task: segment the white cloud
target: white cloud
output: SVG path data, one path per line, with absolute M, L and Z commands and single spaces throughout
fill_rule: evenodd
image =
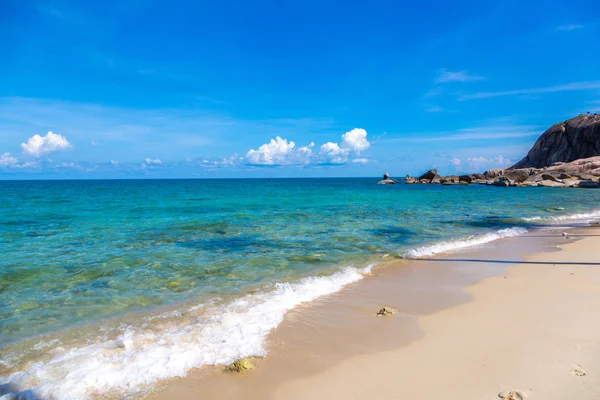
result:
M 101 145 L 97 142 L 93 140 L 91 140 L 90 144 L 93 146 L 98 146 Z
M 42 154 L 65 150 L 71 147 L 71 145 L 65 137 L 61 135 L 52 133 L 53 132 L 49 131 L 45 136 L 35 135 L 28 139 L 27 143 L 22 143 L 21 147 L 25 153 L 36 156 L 40 156 Z
M 163 163 L 160 159 L 156 159 L 146 158 L 145 160 L 145 164 L 148 165 L 163 165 Z
M 490 98 L 504 96 L 526 95 L 537 94 L 551 93 L 569 91 L 579 91 L 600 89 L 600 81 L 592 81 L 588 82 L 577 82 L 552 86 L 540 88 L 526 89 L 521 89 L 492 92 L 480 92 L 472 94 L 464 95 L 458 98 L 460 101 L 476 99 Z
M 356 163 L 365 164 L 369 162 L 369 160 L 365 158 L 356 158 L 351 161 L 354 163 Z
M 465 70 L 461 71 L 449 71 L 446 69 L 442 69 L 439 73 L 435 80 L 436 83 L 459 82 L 478 81 L 485 80 L 485 78 L 481 76 L 471 75 Z
M 482 157 L 470 158 L 468 159 L 468 163 L 469 167 L 477 171 L 483 171 L 488 169 L 503 168 L 508 167 L 514 163 L 509 159 L 505 158 L 501 155 L 495 157 L 489 158 Z
M 451 158 L 449 162 L 452 166 L 457 167 L 461 165 L 461 160 L 457 158 Z
M 9 152 L 6 152 L 0 156 L 0 168 L 3 168 L 15 166 L 18 162 L 18 161 L 14 156 L 13 158 Z
M 247 152 L 245 159 L 248 164 L 255 165 L 298 165 L 310 163 L 312 155 L 312 149 L 315 143 L 295 149 L 295 143 L 277 136 L 275 139 L 271 139 L 270 142 L 262 145 L 256 150 L 252 149 Z
M 556 28 L 557 31 L 571 31 L 580 29 L 584 28 L 584 26 L 579 24 L 565 24 L 567 25 L 562 25 Z
M 342 137 L 342 141 L 341 148 L 353 152 L 359 153 L 369 148 L 371 143 L 366 139 L 367 133 L 364 129 L 359 128 L 355 128 L 350 131 L 345 133 Z
M 331 164 L 345 164 L 348 160 L 348 151 L 342 148 L 336 143 L 329 142 L 324 144 L 320 148 L 319 155 L 319 159 L 320 163 Z
M 112 160 L 111 159 L 110 164 L 115 166 L 119 165 L 119 162 L 114 160 Z

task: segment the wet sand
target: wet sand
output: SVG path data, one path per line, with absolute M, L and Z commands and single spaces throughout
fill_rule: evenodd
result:
M 243 374 L 225 372 L 223 367 L 212 367 L 191 371 L 187 377 L 170 381 L 146 397 L 152 399 L 321 399 L 377 399 L 400 398 L 427 399 L 495 399 L 502 392 L 514 390 L 530 399 L 600 399 L 600 246 L 600 227 L 568 229 L 569 239 L 562 236 L 562 230 L 542 231 L 519 237 L 500 240 L 476 249 L 425 260 L 399 260 L 375 271 L 373 276 L 351 285 L 338 292 L 292 310 L 268 339 L 268 357 L 256 360 L 256 370 Z M 379 317 L 375 314 L 384 305 L 399 310 L 391 316 Z

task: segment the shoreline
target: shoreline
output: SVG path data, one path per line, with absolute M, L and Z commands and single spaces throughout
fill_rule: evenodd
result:
M 490 276 L 501 273 L 506 265 L 499 264 L 484 266 L 477 262 L 477 268 L 464 270 L 438 262 L 443 257 L 449 258 L 482 253 L 500 258 L 508 245 L 514 252 L 517 239 L 525 237 L 536 238 L 535 232 L 546 232 L 557 227 L 541 226 L 521 236 L 524 232 L 498 236 L 499 232 L 520 228 L 497 229 L 487 233 L 481 232 L 414 248 L 409 252 L 402 252 L 406 258 L 380 258 L 373 268 L 348 268 L 353 274 L 365 276 L 353 277 L 331 292 L 324 292 L 311 299 L 299 301 L 285 312 L 282 318 L 266 336 L 261 345 L 266 351 L 266 359 L 256 359 L 259 366 L 270 362 L 271 358 L 288 356 L 294 352 L 298 354 L 312 354 L 314 364 L 296 360 L 293 368 L 283 365 L 276 369 L 287 369 L 289 374 L 273 378 L 270 382 L 285 381 L 300 376 L 309 375 L 342 361 L 350 356 L 388 351 L 408 345 L 423 336 L 417 321 L 419 316 L 428 314 L 469 301 L 462 292 L 463 288 Z M 147 390 L 139 390 L 129 394 L 129 398 L 151 398 L 166 387 L 168 391 L 189 380 L 194 381 L 202 380 L 203 387 L 194 389 L 202 391 L 221 386 L 220 381 L 224 378 L 222 362 L 210 363 L 199 368 L 187 368 L 187 378 L 160 378 Z M 390 278 L 410 292 L 410 284 L 415 281 L 432 291 L 441 289 L 445 296 L 438 296 L 433 303 L 431 297 L 425 298 L 423 293 L 412 293 L 422 301 L 413 304 L 413 309 L 405 310 L 403 304 L 410 304 L 412 300 L 395 302 L 372 296 L 389 283 Z M 392 337 L 372 332 L 371 321 L 374 314 L 383 304 L 400 310 L 401 317 L 396 324 L 403 333 L 399 338 Z M 116 337 L 112 339 L 105 337 L 103 348 L 134 348 L 151 343 L 152 339 L 143 336 L 140 343 L 126 343 L 127 338 Z M 318 346 L 320 338 L 313 335 L 317 331 L 321 337 L 345 337 L 335 345 L 336 350 L 325 355 L 329 349 Z M 171 329 L 174 322 L 176 329 L 186 330 L 187 325 L 174 315 L 160 323 L 166 329 Z M 577 228 L 577 222 L 570 219 L 597 215 L 597 210 L 582 214 L 565 215 L 566 220 L 555 221 L 565 223 L 575 222 L 574 226 L 559 229 Z M 78 329 L 69 329 L 66 336 L 61 333 L 59 346 L 67 345 L 77 335 Z M 531 247 L 518 247 L 518 259 L 531 252 Z M 316 277 L 310 275 L 311 284 L 316 279 L 321 284 L 333 276 Z M 366 345 L 360 342 L 363 337 L 370 337 L 377 345 Z M 359 302 L 366 297 L 372 299 L 367 313 L 364 305 Z M 546 242 L 535 239 L 537 248 L 548 250 Z M 333 325 L 339 325 L 338 331 L 330 332 L 322 329 Z M 317 318 L 310 325 L 304 318 L 313 314 Z M 132 317 L 143 318 L 144 313 L 133 313 Z M 181 343 L 191 342 L 184 336 L 180 336 Z M 290 348 L 290 343 L 299 342 L 298 348 Z M 248 375 L 257 376 L 262 367 Z M 312 344 L 302 347 L 308 337 Z M 303 282 L 295 280 L 292 285 L 296 287 Z M 217 396 L 221 389 L 217 389 L 211 396 Z M 110 396 L 115 393 L 106 391 L 102 394 Z M 199 341 L 189 332 L 192 341 Z M 126 369 L 134 373 L 133 365 Z M 358 313 L 360 319 L 352 322 Z M 200 316 L 204 311 L 194 311 Z M 314 324 L 322 330 L 315 331 Z M 258 354 L 256 349 L 249 354 Z M 336 275 L 347 271 L 339 270 Z M 212 382 L 207 386 L 203 385 L 208 381 Z
M 371 380 L 364 381 L 365 370 L 376 370 L 382 376 L 386 376 L 386 369 L 380 367 L 389 354 L 395 354 L 427 340 L 431 333 L 420 325 L 422 321 L 478 303 L 478 297 L 471 294 L 473 290 L 523 267 L 522 260 L 551 259 L 559 254 L 563 256 L 573 253 L 568 249 L 574 244 L 598 239 L 582 235 L 600 231 L 597 227 L 569 229 L 569 235 L 578 241 L 561 236 L 562 228 L 540 229 L 515 238 L 499 240 L 485 245 L 481 248 L 464 250 L 428 259 L 401 260 L 394 266 L 387 266 L 374 271 L 374 276 L 349 285 L 340 291 L 295 308 L 286 315 L 284 320 L 268 337 L 268 357 L 257 360 L 258 368 L 242 376 L 223 372 L 223 367 L 206 367 L 190 371 L 186 378 L 175 379 L 143 398 L 156 399 L 179 398 L 183 399 L 203 397 L 235 398 L 242 395 L 257 398 L 337 398 L 333 375 L 351 388 L 352 384 L 336 374 L 342 370 L 376 391 L 380 377 L 367 373 Z M 400 309 L 395 315 L 387 317 L 374 317 L 378 308 L 385 305 Z M 401 357 L 391 361 L 401 371 L 412 369 Z M 358 387 L 338 398 L 365 398 L 353 395 Z M 558 245 L 564 245 L 567 250 L 554 251 Z M 501 390 L 485 395 L 494 398 Z M 375 398 L 389 398 L 393 393 L 389 393 Z

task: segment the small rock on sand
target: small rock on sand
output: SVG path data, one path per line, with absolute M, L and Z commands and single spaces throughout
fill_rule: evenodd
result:
M 378 311 L 377 315 L 380 316 L 385 316 L 390 315 L 395 313 L 395 311 L 393 308 L 385 306 Z
M 575 376 L 579 377 L 583 377 L 587 375 L 586 374 L 583 370 L 576 368 L 575 368 L 571 370 L 571 373 Z
M 235 372 L 239 372 L 239 373 L 248 371 L 253 369 L 254 365 L 251 359 L 249 358 L 243 358 L 239 360 L 238 360 L 233 363 L 228 367 L 229 371 Z

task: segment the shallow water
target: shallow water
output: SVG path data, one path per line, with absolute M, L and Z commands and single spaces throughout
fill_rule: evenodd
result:
M 84 398 L 114 391 L 116 396 L 143 389 L 159 379 L 183 375 L 190 368 L 206 364 L 226 363 L 242 355 L 261 354 L 264 336 L 282 320 L 285 311 L 302 302 L 332 292 L 362 277 L 359 270 L 390 256 L 422 256 L 479 244 L 547 224 L 585 221 L 599 216 L 600 190 L 422 185 L 374 185 L 375 179 L 278 179 L 274 180 L 65 181 L 27 182 L 0 182 L 0 346 L 0 384 L 9 382 L 19 390 L 31 389 L 49 398 Z M 73 327 L 86 333 L 67 340 L 63 334 Z

